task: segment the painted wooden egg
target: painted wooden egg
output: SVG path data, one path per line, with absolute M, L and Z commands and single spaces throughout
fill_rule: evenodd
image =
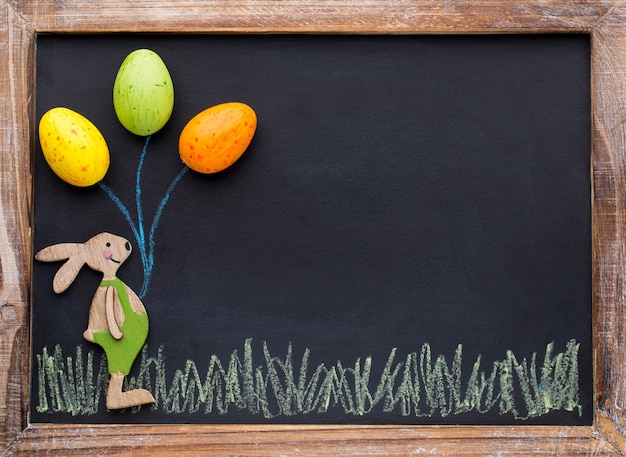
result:
M 239 102 L 230 102 L 211 107 L 201 112 L 192 118 L 182 130 L 179 140 L 179 151 L 182 161 L 190 168 L 198 172 L 207 174 L 219 172 L 232 165 L 244 152 L 248 147 L 254 135 L 257 124 L 256 114 L 250 106 Z
M 42 117 L 39 123 L 39 137 L 44 157 L 54 173 L 66 182 L 75 186 L 84 187 L 90 186 L 100 181 L 105 175 L 108 169 L 110 161 L 109 151 L 105 139 L 95 125 L 79 113 L 64 107 L 56 107 L 46 112 Z
M 116 76 L 113 91 L 113 104 L 118 119 L 125 128 L 136 135 L 145 136 L 151 135 L 161 129 L 167 122 L 172 114 L 174 102 L 174 91 L 172 79 L 166 66 L 158 54 L 148 49 L 138 49 L 127 56 L 122 63 Z

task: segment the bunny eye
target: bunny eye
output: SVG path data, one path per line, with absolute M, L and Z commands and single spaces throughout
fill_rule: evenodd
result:
M 111 245 L 110 241 L 109 243 L 108 241 L 106 244 L 106 247 L 110 247 Z

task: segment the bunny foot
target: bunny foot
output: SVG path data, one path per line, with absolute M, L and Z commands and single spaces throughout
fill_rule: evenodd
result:
M 107 410 L 120 409 L 154 403 L 155 399 L 150 392 L 144 389 L 136 389 L 125 392 L 122 391 L 123 375 L 112 375 L 107 393 L 106 404 Z
M 107 395 L 106 404 L 107 409 L 113 410 L 114 409 L 120 409 L 154 403 L 155 399 L 150 392 L 144 389 L 136 389 L 128 392 L 119 392 L 112 396 Z
M 88 329 L 84 331 L 83 336 L 84 339 L 90 342 L 95 342 L 94 339 L 92 330 Z

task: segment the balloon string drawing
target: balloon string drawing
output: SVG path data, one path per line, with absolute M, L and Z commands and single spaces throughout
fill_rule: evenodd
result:
M 94 124 L 80 113 L 64 107 L 53 107 L 43 115 L 39 124 L 39 138 L 43 154 L 52 171 L 66 183 L 80 187 L 99 186 L 116 205 L 130 226 L 141 254 L 144 277 L 141 293 L 137 294 L 116 277 L 118 268 L 130 254 L 132 247 L 126 239 L 110 233 L 99 233 L 84 243 L 62 243 L 46 247 L 37 253 L 36 259 L 47 262 L 65 261 L 53 279 L 53 290 L 61 294 L 74 281 L 83 265 L 103 274 L 103 279 L 92 299 L 88 327 L 83 334 L 86 340 L 100 345 L 106 353 L 110 378 L 106 403 L 109 410 L 154 403 L 153 395 L 141 388 L 122 392 L 123 380 L 146 341 L 149 325 L 146 311 L 141 300 L 147 294 L 154 262 L 155 233 L 164 208 L 180 179 L 191 169 L 202 174 L 217 173 L 231 166 L 248 147 L 256 131 L 257 119 L 253 108 L 241 102 L 229 102 L 210 107 L 194 116 L 183 128 L 179 138 L 179 154 L 184 166 L 171 183 L 157 208 L 146 237 L 142 199 L 142 172 L 151 136 L 162 129 L 171 117 L 174 104 L 174 87 L 169 71 L 158 54 L 148 49 L 140 49 L 128 54 L 119 68 L 113 86 L 113 102 L 117 118 L 124 127 L 132 133 L 146 138 L 137 169 L 135 187 L 136 221 L 114 190 L 102 181 L 109 169 L 110 155 L 106 140 Z
M 106 184 L 101 181 L 97 184 L 109 197 L 116 205 L 127 221 L 137 242 L 140 252 L 144 275 L 142 287 L 138 295 L 142 299 L 146 294 L 149 287 L 154 261 L 155 235 L 163 210 L 169 199 L 172 192 L 180 180 L 190 168 L 186 164 L 176 176 L 168 188 L 157 209 L 149 229 L 148 240 L 146 240 L 141 195 L 141 175 L 149 141 L 152 136 L 148 135 L 141 154 L 136 176 L 136 195 L 137 223 L 133 219 L 131 213 L 114 191 Z

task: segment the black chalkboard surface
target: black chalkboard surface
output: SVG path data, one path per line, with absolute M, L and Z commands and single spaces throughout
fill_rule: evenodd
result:
M 130 239 L 135 250 L 118 275 L 141 296 L 151 318 L 148 340 L 127 382 L 153 392 L 155 405 L 109 412 L 103 404 L 108 376 L 100 348 L 82 339 L 90 303 L 101 276 L 85 267 L 65 293 L 54 294 L 51 281 L 61 263 L 33 262 L 32 386 L 31 421 L 65 423 L 265 423 L 416 424 L 592 424 L 590 122 L 589 37 L 581 35 L 499 36 L 304 36 L 39 35 L 37 40 L 36 119 L 53 106 L 66 106 L 89 118 L 102 132 L 111 150 L 111 166 L 102 184 L 83 189 L 66 185 L 49 170 L 38 143 L 35 148 L 34 249 L 63 242 L 82 242 L 104 230 Z M 203 109 L 227 101 L 241 101 L 256 109 L 259 127 L 250 147 L 234 166 L 214 176 L 185 170 L 177 154 L 178 134 L 189 119 Z M 147 139 L 127 132 L 116 119 L 112 103 L 112 86 L 119 64 L 130 51 L 146 47 L 158 53 L 169 68 L 175 87 L 174 114 L 164 129 Z M 146 253 L 153 247 L 150 275 L 141 259 L 137 228 L 145 227 Z

